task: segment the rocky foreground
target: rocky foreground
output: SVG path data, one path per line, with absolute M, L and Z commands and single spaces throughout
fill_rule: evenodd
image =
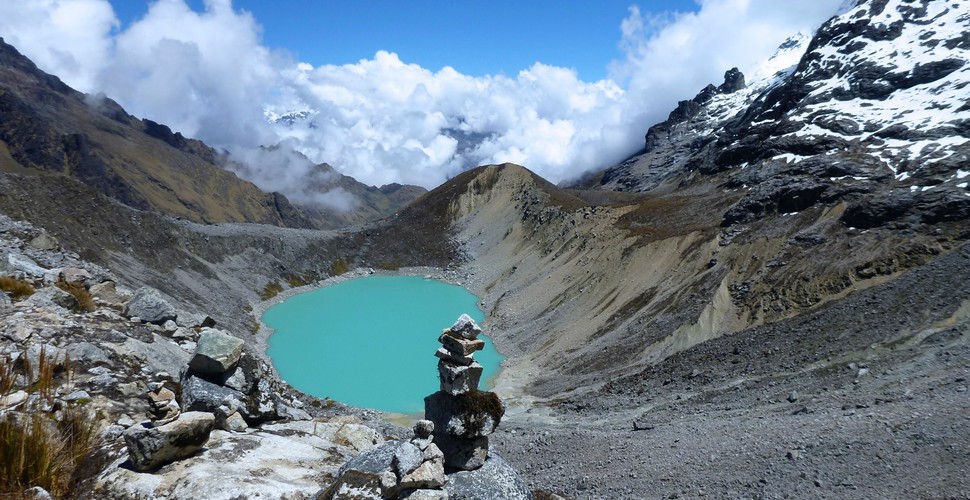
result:
M 471 432 L 473 448 L 453 445 L 444 453 L 435 445 L 434 424 L 424 420 L 413 430 L 388 425 L 379 414 L 300 394 L 283 384 L 261 355 L 250 352 L 242 338 L 220 329 L 208 315 L 180 310 L 154 288 L 129 290 L 110 272 L 61 249 L 56 240 L 32 225 L 0 216 L 0 273 L 33 291 L 16 294 L 0 293 L 0 359 L 13 377 L 0 394 L 0 420 L 13 421 L 34 414 L 47 414 L 55 421 L 64 420 L 69 413 L 80 412 L 95 432 L 90 455 L 79 460 L 70 495 L 85 498 L 399 498 L 492 498 L 496 488 L 505 488 L 505 498 L 531 498 L 531 493 L 512 468 L 478 442 L 499 423 L 486 409 L 483 422 L 472 409 L 454 416 L 447 407 L 438 412 L 439 430 L 447 431 L 450 418 L 482 424 Z M 461 364 L 470 352 L 439 362 L 460 371 L 441 383 L 447 398 L 477 393 L 478 377 L 465 377 L 478 363 Z M 376 455 L 394 480 L 390 486 L 360 490 L 361 466 Z M 472 321 L 466 334 L 454 333 L 442 349 L 465 342 L 475 347 L 478 328 Z M 463 460 L 461 476 L 444 467 L 447 462 Z M 64 282 L 71 284 L 78 295 L 65 291 Z M 46 369 L 50 380 L 40 387 Z M 470 452 L 464 460 L 455 457 Z M 417 450 L 416 459 L 407 452 Z

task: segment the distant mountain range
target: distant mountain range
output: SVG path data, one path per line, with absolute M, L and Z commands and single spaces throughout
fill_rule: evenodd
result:
M 248 222 L 307 228 L 333 228 L 375 219 L 390 214 L 426 190 L 415 186 L 370 187 L 345 176 L 323 176 L 334 183 L 321 182 L 316 188 L 322 193 L 338 187 L 355 198 L 353 207 L 346 210 L 317 206 L 298 206 L 279 193 L 268 193 L 230 172 L 242 169 L 224 152 L 173 131 L 165 125 L 131 116 L 109 97 L 86 95 L 69 88 L 56 77 L 43 72 L 0 38 L 0 145 L 0 171 L 23 176 L 61 176 L 77 180 L 130 207 L 200 222 Z M 321 164 L 317 169 L 330 172 L 332 167 Z

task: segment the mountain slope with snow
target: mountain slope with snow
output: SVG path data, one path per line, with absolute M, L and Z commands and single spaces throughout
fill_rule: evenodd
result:
M 970 152 L 970 100 L 966 97 L 970 78 L 970 3 L 963 1 L 942 2 L 893 0 L 858 3 L 821 26 L 809 44 L 785 43 L 789 57 L 803 48 L 796 66 L 736 92 L 725 92 L 709 86 L 691 101 L 683 101 L 667 121 L 649 129 L 644 152 L 587 180 L 585 186 L 628 191 L 652 191 L 667 183 L 675 185 L 700 176 L 725 175 L 725 187 L 747 191 L 743 199 L 725 215 L 724 225 L 748 222 L 768 214 L 796 212 L 815 205 L 845 201 L 849 206 L 842 220 L 854 227 L 871 227 L 899 220 L 926 221 L 961 219 L 970 216 L 966 161 Z

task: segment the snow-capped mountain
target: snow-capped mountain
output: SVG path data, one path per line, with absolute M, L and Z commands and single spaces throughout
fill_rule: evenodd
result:
M 868 227 L 917 215 L 924 220 L 948 220 L 970 216 L 967 157 L 970 153 L 970 63 L 970 1 L 884 0 L 856 3 L 823 25 L 806 45 L 805 38 L 786 42 L 750 85 L 737 89 L 737 75 L 730 71 L 721 87 L 709 86 L 690 101 L 682 101 L 669 119 L 648 130 L 644 152 L 586 182 L 612 190 L 649 191 L 662 187 L 666 181 L 681 183 L 692 176 L 724 175 L 727 188 L 748 190 L 743 199 L 724 216 L 726 225 L 758 219 L 766 213 L 798 211 L 818 203 L 848 202 L 843 221 L 855 227 Z M 797 59 L 797 66 L 767 75 L 785 65 L 785 57 Z
M 275 124 L 279 124 L 291 126 L 299 122 L 310 122 L 309 126 L 313 129 L 314 125 L 310 120 L 316 112 L 311 109 L 305 109 L 280 112 L 276 112 L 268 108 L 263 110 L 264 116 L 268 122 Z

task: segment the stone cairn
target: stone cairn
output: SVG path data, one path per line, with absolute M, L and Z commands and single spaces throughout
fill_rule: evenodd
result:
M 442 345 L 435 354 L 439 359 L 438 367 L 441 390 L 425 398 L 425 417 L 433 423 L 433 440 L 444 454 L 445 466 L 461 470 L 475 470 L 484 465 L 488 452 L 488 436 L 495 430 L 504 414 L 504 405 L 496 393 L 477 390 L 484 367 L 473 358 L 474 352 L 484 348 L 484 341 L 477 338 L 482 331 L 472 318 L 463 314 L 452 327 L 444 330 L 438 340 Z

